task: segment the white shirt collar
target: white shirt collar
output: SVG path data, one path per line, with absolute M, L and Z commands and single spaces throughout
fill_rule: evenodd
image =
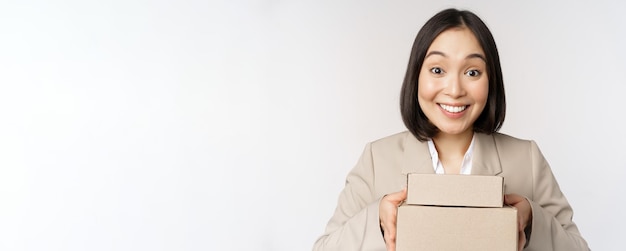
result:
M 464 156 L 461 166 L 460 174 L 468 175 L 471 174 L 472 167 L 473 153 L 474 144 L 475 138 L 475 133 L 470 144 Z M 436 174 L 445 174 L 445 170 L 442 164 L 439 160 L 438 153 L 432 139 L 427 141 L 433 165 L 434 170 Z

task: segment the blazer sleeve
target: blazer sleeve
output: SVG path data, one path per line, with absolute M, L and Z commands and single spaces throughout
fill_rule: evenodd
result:
M 339 251 L 364 250 L 386 250 L 384 240 L 380 229 L 379 212 L 379 203 L 382 198 L 374 198 L 374 183 L 375 175 L 372 157 L 371 147 L 371 143 L 366 145 L 364 151 L 357 164 L 347 176 L 345 186 L 338 199 L 338 204 L 334 213 L 328 223 L 324 234 L 318 238 L 313 247 L 313 251 L 326 251 L 335 250 Z
M 566 198 L 561 191 L 557 182 L 547 162 L 534 141 L 531 141 L 531 153 L 533 182 L 532 199 L 528 199 L 531 205 L 533 215 L 530 235 L 527 246 L 525 250 L 529 250 L 544 251 L 548 250 L 561 251 L 568 251 L 589 250 L 587 243 L 582 237 L 576 225 L 572 220 L 573 216 L 573 211 Z

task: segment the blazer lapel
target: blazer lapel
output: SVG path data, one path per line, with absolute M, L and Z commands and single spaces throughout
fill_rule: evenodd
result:
M 402 173 L 406 175 L 410 173 L 416 173 L 435 174 L 434 169 L 432 163 L 432 159 L 426 142 L 421 142 L 410 133 L 407 133 L 404 142 L 403 160 Z
M 501 174 L 502 170 L 498 152 L 493 135 L 489 135 L 482 133 L 475 133 L 475 143 L 473 155 L 472 170 L 472 175 L 496 175 Z

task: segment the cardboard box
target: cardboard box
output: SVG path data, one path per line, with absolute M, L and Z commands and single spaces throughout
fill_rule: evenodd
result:
M 518 238 L 517 223 L 517 210 L 513 207 L 491 208 L 449 207 L 409 205 L 403 204 L 398 208 L 396 248 L 397 251 L 417 251 L 421 250 L 430 251 L 456 251 L 460 250 L 467 251 L 516 251 Z
M 495 176 L 465 175 L 418 174 L 412 173 L 408 175 L 407 198 L 405 203 L 413 205 L 463 206 L 470 207 L 502 207 L 504 202 L 504 184 L 503 177 Z

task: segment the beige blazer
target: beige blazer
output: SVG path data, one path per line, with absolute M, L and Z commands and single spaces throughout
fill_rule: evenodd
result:
M 327 225 L 325 232 L 314 244 L 313 250 L 336 250 L 340 251 L 363 250 L 373 250 L 380 251 L 387 250 L 380 230 L 378 208 L 380 200 L 383 195 L 399 191 L 405 186 L 408 173 L 434 173 L 430 153 L 426 142 L 419 142 L 410 132 L 403 132 L 367 144 L 363 153 L 353 170 L 347 175 L 345 187 L 339 196 L 337 208 Z M 561 191 L 549 166 L 534 141 L 522 140 L 498 133 L 490 135 L 476 133 L 472 169 L 472 174 L 483 175 L 495 175 L 504 177 L 505 185 L 505 193 L 515 193 L 527 197 L 531 204 L 533 216 L 531 233 L 528 245 L 525 250 L 547 251 L 552 250 L 564 251 L 589 250 L 586 242 L 581 236 L 577 227 L 572 220 L 573 212 L 567 200 Z

